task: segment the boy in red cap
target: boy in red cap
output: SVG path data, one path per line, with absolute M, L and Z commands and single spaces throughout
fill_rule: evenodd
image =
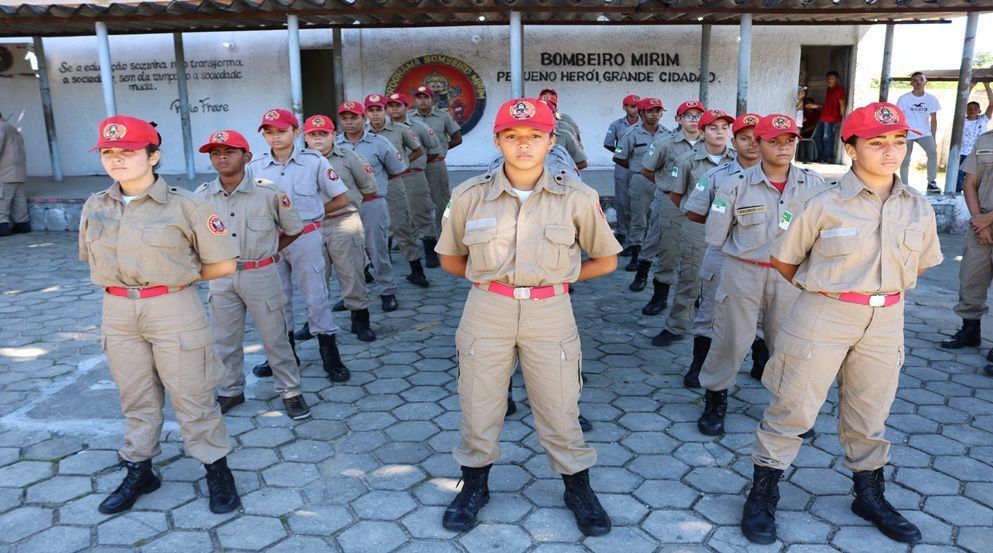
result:
M 319 230 L 325 217 L 347 205 L 347 189 L 338 176 L 336 171 L 320 153 L 313 150 L 296 148 L 294 142 L 300 131 L 298 121 L 293 113 L 284 109 L 273 109 L 264 113 L 259 128 L 271 149 L 250 162 L 249 168 L 254 177 L 268 179 L 285 191 L 304 223 L 302 235 L 285 249 L 278 263 L 285 294 L 288 300 L 284 309 L 291 340 L 293 331 L 293 284 L 299 289 L 307 308 L 309 330 L 318 336 L 320 354 L 324 370 L 332 382 L 344 382 L 350 379 L 350 373 L 340 357 L 335 336 L 341 330 L 333 320 L 325 276 L 322 238 Z M 252 369 L 257 376 L 271 376 L 272 370 L 267 362 Z
M 921 541 L 921 531 L 894 509 L 884 496 L 884 470 L 889 454 L 885 423 L 896 392 L 904 356 L 904 291 L 914 287 L 921 272 L 942 262 L 933 209 L 924 196 L 901 181 L 897 175 L 907 148 L 908 127 L 903 113 L 895 104 L 875 103 L 853 110 L 843 122 L 841 134 L 853 167 L 838 181 L 800 198 L 794 210 L 779 212 L 778 225 L 783 230 L 769 247 L 770 262 L 786 280 L 802 290 L 775 339 L 775 347 L 762 381 L 773 395 L 756 432 L 753 484 L 743 509 L 741 529 L 750 542 L 771 543 L 776 540 L 775 511 L 779 495 L 777 482 L 796 457 L 802 442 L 800 434 L 812 425 L 834 382 L 838 382 L 838 437 L 841 442 L 847 468 L 853 472 L 855 498 L 850 508 L 855 514 L 873 523 L 882 533 L 896 541 L 913 544 Z
M 254 325 L 261 339 L 274 376 L 274 385 L 290 418 L 298 420 L 310 417 L 310 410 L 302 394 L 299 362 L 288 338 L 288 328 L 282 308 L 286 300 L 276 263 L 280 252 L 300 235 L 304 226 L 293 207 L 290 196 L 268 180 L 254 177 L 245 169 L 252 156 L 247 140 L 232 129 L 213 132 L 199 151 L 208 154 L 212 165 L 218 173 L 217 178 L 198 187 L 195 193 L 212 204 L 239 245 L 238 270 L 236 274 L 209 281 L 209 307 L 215 346 L 224 367 L 224 373 L 218 385 L 218 401 L 222 414 L 245 401 L 244 353 L 243 348 L 246 311 L 251 313 Z
M 443 217 L 443 230 L 437 248 L 444 270 L 473 282 L 455 338 L 459 364 L 459 397 L 462 410 L 461 442 L 453 454 L 462 467 L 463 488 L 445 511 L 442 525 L 451 530 L 464 531 L 475 525 L 477 513 L 489 500 L 488 477 L 492 463 L 499 459 L 499 436 L 506 409 L 505 394 L 518 358 L 521 364 L 538 434 L 553 469 L 563 475 L 566 506 L 575 514 L 580 531 L 589 536 L 609 533 L 611 522 L 590 486 L 588 468 L 595 463 L 596 451 L 586 445 L 578 421 L 581 384 L 581 347 L 568 292 L 570 283 L 613 272 L 620 247 L 604 217 L 595 191 L 581 182 L 546 170 L 543 160 L 553 146 L 554 114 L 537 98 L 522 98 L 508 101 L 499 108 L 494 126 L 494 143 L 506 160 L 497 171 L 471 179 L 453 190 L 451 202 Z M 582 249 L 591 257 L 581 262 Z
M 414 91 L 414 100 L 415 111 L 409 114 L 411 119 L 419 120 L 433 130 L 439 141 L 440 153 L 434 156 L 429 154 L 425 171 L 435 208 L 435 218 L 436 236 L 440 235 L 442 215 L 450 197 L 450 189 L 448 171 L 445 161 L 448 151 L 462 144 L 462 136 L 460 128 L 448 111 L 435 108 L 432 88 L 425 86 L 419 86 Z
M 629 218 L 629 202 L 627 186 L 629 173 L 627 169 L 615 162 L 614 167 L 615 202 L 616 220 L 616 237 L 624 246 L 628 234 Z M 622 136 L 640 121 L 637 107 L 640 97 L 636 95 L 628 95 L 621 101 L 625 116 L 613 121 L 609 126 L 603 142 L 604 147 L 613 154 L 616 150 Z M 632 248 L 628 246 L 619 255 L 624 256 L 629 256 Z
M 558 124 L 562 125 L 575 136 L 576 141 L 581 143 L 580 128 L 574 119 L 569 115 L 558 110 L 559 101 L 556 89 L 552 88 L 543 88 L 539 94 L 539 99 L 548 102 L 554 114 Z

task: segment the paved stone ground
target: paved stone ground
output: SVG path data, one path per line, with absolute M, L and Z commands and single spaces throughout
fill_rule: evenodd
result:
M 909 551 L 887 539 L 849 512 L 851 485 L 837 442 L 834 394 L 818 419 L 816 439 L 805 447 L 781 487 L 780 543 L 748 549 L 736 526 L 751 470 L 752 433 L 768 396 L 744 371 L 731 400 L 727 435 L 717 440 L 698 435 L 694 422 L 701 409 L 700 393 L 680 386 L 691 344 L 686 339 L 666 351 L 648 344 L 662 322 L 638 313 L 648 294 L 625 290 L 631 275 L 623 272 L 580 286 L 574 298 L 588 377 L 581 408 L 596 428 L 586 436 L 600 454 L 593 481 L 616 524 L 609 536 L 583 539 L 562 502 L 562 485 L 538 445 L 519 375 L 515 379 L 520 410 L 505 423 L 502 462 L 492 470 L 493 497 L 477 528 L 460 536 L 442 529 L 439 518 L 457 486 L 458 468 L 450 456 L 459 425 L 452 338 L 468 286 L 433 269 L 429 291 L 401 285 L 401 309 L 386 316 L 374 308 L 373 323 L 381 338 L 370 346 L 344 336 L 342 351 L 355 376 L 346 385 L 331 385 L 321 374 L 315 342 L 302 345 L 307 400 L 314 406 L 312 420 L 294 423 L 282 414 L 269 382 L 249 379 L 249 401 L 226 416 L 237 446 L 230 459 L 244 503 L 244 511 L 221 517 L 208 513 L 202 466 L 184 456 L 175 422 L 166 423 L 163 452 L 154 462 L 165 483 L 160 490 L 139 500 L 134 510 L 118 516 L 101 516 L 95 507 L 123 476 L 114 463 L 123 428 L 114 387 L 98 345 L 100 292 L 89 284 L 85 266 L 75 260 L 75 233 L 51 232 L 1 239 L 0 244 L 0 528 L 0 552 L 125 551 L 186 552 L 230 550 L 379 552 L 516 551 L 543 552 L 753 551 Z M 950 309 L 956 297 L 959 237 L 942 237 L 948 260 L 908 297 L 906 366 L 887 432 L 893 443 L 889 499 L 922 527 L 925 543 L 913 551 L 993 551 L 993 379 L 982 374 L 984 349 L 947 352 L 935 346 L 958 325 Z M 249 334 L 247 365 L 261 360 L 258 336 Z

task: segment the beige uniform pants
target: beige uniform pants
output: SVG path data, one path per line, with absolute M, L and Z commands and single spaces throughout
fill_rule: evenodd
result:
M 231 452 L 229 436 L 214 396 L 214 389 L 221 372 L 221 364 L 214 350 L 206 313 L 194 288 L 151 298 L 134 300 L 107 294 L 103 295 L 102 343 L 111 374 L 117 385 L 126 426 L 124 445 L 119 451 L 120 457 L 131 462 L 139 462 L 153 458 L 160 453 L 159 440 L 163 424 L 164 391 L 168 391 L 188 454 L 204 463 L 212 463 Z
M 719 286 L 722 267 L 726 256 L 720 248 L 707 244 L 700 269 L 700 295 L 697 308 L 690 329 L 691 335 L 706 337 L 713 339 L 714 335 L 713 331 L 715 311 L 715 297 Z
M 681 242 L 678 237 L 684 224 L 688 219 L 671 200 L 669 194 L 658 192 L 652 205 L 653 215 L 645 240 L 645 245 L 642 251 L 642 257 L 653 261 L 655 271 L 653 277 L 655 281 L 671 285 L 677 284 L 677 272 L 681 255 Z M 701 228 L 700 232 L 704 232 L 704 225 L 693 223 Z
M 969 228 L 966 234 L 962 258 L 960 266 L 960 286 L 959 301 L 954 309 L 955 313 L 963 319 L 968 320 L 977 320 L 987 313 L 988 290 L 993 279 L 993 247 L 979 244 L 973 230 Z
M 707 390 L 718 391 L 729 389 L 733 385 L 740 366 L 756 337 L 755 330 L 760 318 L 769 353 L 775 353 L 775 339 L 800 291 L 773 269 L 728 258 L 724 263 L 716 296 L 716 310 L 713 322 L 714 339 L 700 373 L 700 385 Z
M 300 368 L 296 363 L 288 337 L 288 327 L 282 310 L 287 301 L 276 264 L 272 264 L 261 268 L 240 271 L 233 275 L 210 281 L 208 302 L 215 347 L 224 367 L 224 372 L 217 387 L 218 395 L 225 397 L 236 396 L 244 392 L 245 384 L 243 347 L 245 331 L 246 311 L 250 313 L 256 329 L 263 343 L 266 354 L 273 372 L 275 390 L 283 399 L 300 395 Z
M 364 269 L 366 260 L 365 235 L 361 218 L 358 211 L 349 213 L 324 220 L 322 230 L 324 245 L 325 273 L 328 281 L 333 267 L 339 283 L 344 303 L 349 310 L 360 310 L 366 308 L 372 303 L 365 290 Z
M 628 245 L 637 245 L 643 247 L 647 247 L 646 234 L 649 228 L 649 220 L 654 216 L 652 212 L 653 206 L 652 199 L 656 185 L 637 172 L 631 172 L 628 183 L 629 225 L 629 234 L 627 238 Z
M 23 190 L 23 183 L 4 183 L 0 185 L 0 223 L 9 223 L 13 224 L 27 222 L 29 218 L 28 206 L 25 194 Z
M 444 159 L 428 162 L 425 172 L 434 206 L 435 211 L 434 216 L 434 233 L 429 236 L 433 237 L 439 237 L 441 232 L 441 220 L 451 195 L 449 180 L 449 176 L 447 166 Z
M 391 226 L 390 230 L 399 247 L 402 254 L 407 261 L 419 260 L 422 256 L 422 249 L 415 243 L 415 234 L 413 228 L 409 202 L 404 181 L 399 177 L 389 179 L 388 191 L 386 198 L 389 210 Z
M 406 190 L 411 219 L 411 224 L 415 238 L 419 239 L 428 238 L 437 238 L 438 234 L 435 231 L 433 214 L 434 204 L 425 171 L 414 170 L 413 172 L 406 174 L 402 178 Z
M 885 438 L 885 422 L 894 399 L 904 358 L 904 305 L 902 301 L 889 307 L 874 307 L 844 302 L 815 293 L 803 292 L 797 299 L 780 332 L 775 338 L 774 354 L 766 366 L 762 382 L 772 393 L 772 399 L 757 430 L 753 463 L 784 470 L 794 461 L 802 442 L 800 435 L 812 427 L 835 379 L 839 384 L 838 433 L 845 456 L 845 466 L 852 471 L 869 471 L 883 467 L 888 461 L 889 443 Z
M 677 335 L 682 335 L 688 332 L 692 323 L 695 305 L 701 291 L 699 274 L 704 252 L 706 248 L 705 233 L 705 226 L 688 220 L 685 215 L 681 215 L 682 219 L 669 237 L 670 241 L 678 246 L 678 272 L 674 299 L 665 323 L 664 328 Z
M 459 367 L 458 386 L 461 409 L 461 443 L 452 453 L 461 466 L 480 467 L 494 463 L 500 456 L 499 439 L 507 407 L 507 392 L 511 376 L 519 359 L 540 442 L 548 456 L 552 470 L 564 474 L 575 474 L 595 464 L 597 452 L 586 444 L 578 420 L 579 412 L 578 403 L 581 390 L 581 344 L 574 318 L 569 293 L 542 300 L 519 300 L 498 295 L 474 286 L 469 293 L 461 321 L 455 336 Z

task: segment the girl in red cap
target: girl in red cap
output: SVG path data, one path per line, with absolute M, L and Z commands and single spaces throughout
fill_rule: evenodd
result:
M 114 182 L 111 187 L 88 198 L 82 210 L 79 238 L 79 258 L 89 263 L 92 283 L 104 289 L 101 338 L 109 368 L 118 388 L 126 427 L 124 445 L 118 452 L 128 471 L 121 485 L 98 506 L 101 513 L 112 514 L 129 510 L 141 495 L 159 489 L 160 481 L 151 471 L 151 459 L 160 453 L 159 439 L 163 423 L 163 394 L 168 391 L 182 434 L 186 452 L 205 464 L 212 513 L 227 513 L 239 508 L 240 500 L 225 457 L 231 450 L 229 437 L 213 392 L 221 372 L 205 310 L 194 287 L 197 282 L 215 279 L 235 273 L 238 247 L 212 205 L 187 190 L 169 186 L 154 170 L 160 161 L 160 138 L 151 123 L 132 117 L 116 116 L 104 120 L 99 127 L 98 149 L 103 167 Z
M 778 480 L 794 460 L 802 443 L 800 435 L 813 425 L 833 383 L 838 381 L 838 435 L 845 453 L 845 466 L 853 472 L 855 496 L 851 511 L 876 525 L 886 536 L 903 543 L 920 543 L 921 531 L 894 509 L 884 496 L 884 468 L 889 458 L 889 443 L 885 438 L 885 423 L 896 392 L 904 356 L 904 291 L 914 287 L 921 272 L 942 262 L 933 209 L 923 195 L 901 181 L 897 174 L 907 150 L 908 125 L 900 108 L 890 103 L 875 103 L 854 110 L 844 121 L 841 135 L 853 166 L 840 180 L 800 197 L 778 220 L 783 231 L 770 246 L 771 263 L 787 279 L 802 290 L 775 339 L 773 354 L 763 374 L 763 384 L 773 393 L 756 434 L 753 486 L 743 509 L 741 527 L 748 540 L 769 544 L 776 540 L 775 511 L 779 497 Z
M 555 118 L 550 108 L 537 98 L 519 98 L 500 107 L 494 126 L 494 142 L 506 161 L 495 170 L 457 186 L 442 219 L 442 232 L 436 250 L 445 271 L 473 282 L 455 339 L 459 366 L 458 388 L 462 411 L 461 442 L 453 454 L 462 467 L 463 488 L 445 512 L 442 525 L 451 530 L 464 531 L 475 525 L 477 513 L 489 500 L 488 477 L 491 466 L 499 457 L 499 437 L 506 410 L 506 393 L 516 362 L 520 361 L 539 439 L 548 454 L 552 469 L 564 476 L 566 505 L 574 514 L 581 532 L 589 536 L 609 533 L 611 522 L 590 486 L 588 469 L 596 462 L 596 451 L 586 445 L 578 419 L 581 387 L 581 347 L 568 292 L 570 283 L 604 275 L 616 269 L 616 254 L 622 250 L 601 211 L 597 192 L 581 182 L 561 174 L 554 175 L 545 169 L 544 160 L 554 143 Z M 591 256 L 581 263 L 582 249 Z

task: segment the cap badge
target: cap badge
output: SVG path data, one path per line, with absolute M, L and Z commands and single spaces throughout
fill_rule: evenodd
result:
M 314 117 L 311 122 L 314 127 L 325 127 L 325 120 L 321 117 Z
M 746 126 L 753 126 L 757 125 L 759 121 L 759 117 L 752 115 L 747 115 L 743 118 L 742 123 Z
M 877 122 L 886 125 L 896 124 L 900 122 L 900 118 L 898 114 L 893 111 L 890 107 L 885 105 L 877 108 L 874 113 L 874 116 Z
M 120 123 L 108 123 L 103 130 L 103 137 L 108 140 L 115 141 L 123 139 L 127 132 L 126 126 Z
M 264 114 L 263 119 L 271 121 L 280 119 L 280 113 L 276 110 L 270 110 Z
M 381 101 L 381 97 L 379 95 L 373 94 L 374 95 L 370 95 L 368 99 L 372 102 L 377 102 Z
M 510 114 L 512 118 L 519 120 L 529 119 L 535 116 L 536 110 L 535 106 L 530 102 L 521 100 L 510 107 Z
M 779 116 L 773 118 L 772 123 L 772 127 L 779 129 L 786 129 L 790 128 L 789 121 L 785 117 Z
M 342 108 L 347 109 L 354 109 L 355 107 L 355 103 L 351 101 L 347 101 L 342 104 Z
M 212 135 L 211 142 L 217 144 L 222 144 L 227 142 L 229 138 L 228 132 L 224 131 L 220 131 Z

